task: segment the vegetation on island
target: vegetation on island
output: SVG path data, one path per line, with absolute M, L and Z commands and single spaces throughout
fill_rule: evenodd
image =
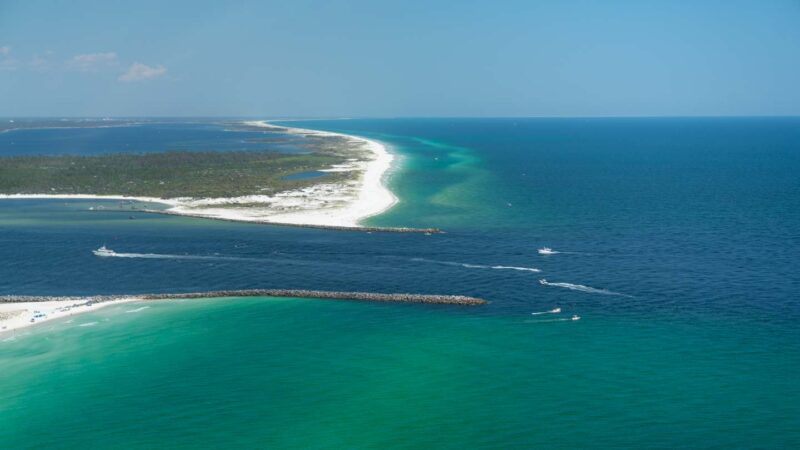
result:
M 95 156 L 62 155 L 56 156 L 13 156 L 0 158 L 0 194 L 72 194 L 117 195 L 163 198 L 192 197 L 234 197 L 248 195 L 270 195 L 287 190 L 300 188 L 318 183 L 342 181 L 354 175 L 349 172 L 331 173 L 322 178 L 286 180 L 285 175 L 328 168 L 334 164 L 341 164 L 354 157 L 351 146 L 326 146 L 314 152 L 305 154 L 284 154 L 272 152 L 200 152 L 178 151 L 138 154 L 110 154 Z

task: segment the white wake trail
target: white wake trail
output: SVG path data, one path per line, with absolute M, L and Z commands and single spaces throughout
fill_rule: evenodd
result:
M 552 314 L 556 314 L 561 313 L 561 308 L 555 308 L 547 311 L 533 312 L 532 311 L 531 315 L 537 315 Z
M 411 261 L 443 265 L 454 266 L 477 269 L 507 270 L 531 272 L 540 272 L 540 269 L 531 267 L 496 265 L 492 266 L 448 261 L 435 260 L 423 258 L 412 258 Z
M 523 322 L 526 323 L 550 323 L 557 322 L 576 321 L 580 319 L 570 318 L 555 318 L 557 319 L 537 320 L 527 320 Z
M 247 260 L 250 258 L 215 256 L 185 255 L 165 254 L 143 253 L 116 253 L 102 256 L 104 257 L 131 258 L 158 259 L 176 259 L 199 260 L 219 260 L 238 261 Z
M 492 269 L 503 270 L 514 270 L 518 271 L 537 272 L 541 272 L 541 270 L 537 268 L 524 267 L 512 266 L 508 266 L 496 265 L 498 266 L 493 266 L 489 267 Z
M 633 297 L 633 296 L 604 289 L 595 288 L 588 286 L 577 284 L 568 283 L 562 282 L 549 282 L 542 278 L 539 283 L 546 286 L 559 287 L 582 292 L 606 295 L 610 295 L 628 297 Z

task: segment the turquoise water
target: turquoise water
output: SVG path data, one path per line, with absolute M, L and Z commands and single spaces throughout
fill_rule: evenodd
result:
M 0 344 L 0 443 L 12 448 L 222 448 L 237 447 L 319 448 L 728 447 L 789 448 L 800 446 L 800 389 L 794 380 L 800 368 L 798 247 L 800 217 L 800 120 L 794 119 L 464 119 L 311 121 L 298 126 L 355 133 L 387 142 L 402 159 L 388 181 L 402 202 L 371 224 L 440 226 L 449 232 L 439 236 L 344 233 L 141 215 L 134 221 L 113 212 L 86 213 L 92 202 L 0 201 L 0 293 L 81 294 L 271 287 L 458 293 L 483 296 L 493 303 L 481 308 L 377 304 L 296 299 L 220 299 L 121 305 L 29 329 Z M 88 251 L 104 243 L 120 252 L 158 254 L 161 258 L 94 258 Z M 535 253 L 544 244 L 565 253 L 544 257 Z M 561 306 L 563 314 L 530 315 Z M 579 314 L 580 321 L 553 321 Z

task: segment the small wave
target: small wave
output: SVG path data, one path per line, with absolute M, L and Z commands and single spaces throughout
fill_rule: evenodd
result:
M 144 306 L 130 310 L 127 310 L 126 313 L 134 313 L 139 312 L 146 309 L 150 308 L 150 306 Z
M 93 326 L 99 323 L 96 321 L 94 322 L 89 322 L 78 325 L 80 327 L 86 327 Z
M 582 292 L 606 295 L 611 295 L 629 297 L 633 297 L 633 296 L 604 289 L 595 288 L 583 285 L 561 282 L 549 282 L 541 278 L 540 284 L 547 286 L 559 287 Z
M 531 267 L 496 265 L 492 266 L 448 261 L 444 261 L 421 258 L 412 258 L 411 261 L 420 262 L 424 262 L 434 264 L 463 267 L 466 268 L 481 269 L 508 270 L 532 272 L 540 272 L 540 269 Z

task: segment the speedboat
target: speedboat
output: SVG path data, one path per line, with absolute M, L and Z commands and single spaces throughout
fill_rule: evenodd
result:
M 106 257 L 115 256 L 116 254 L 113 250 L 109 249 L 104 245 L 103 246 L 97 249 L 92 251 L 94 255 L 101 257 Z
M 575 321 L 580 320 L 580 316 L 576 315 L 573 315 L 571 319 L 573 321 Z
M 540 279 L 539 282 L 542 285 L 547 285 L 548 283 L 546 279 Z
M 549 312 L 551 313 L 558 314 L 556 313 L 561 313 L 561 309 L 560 307 L 558 308 L 553 309 Z
M 559 252 L 555 251 L 548 247 L 544 247 L 537 250 L 540 255 L 550 255 L 558 253 Z

